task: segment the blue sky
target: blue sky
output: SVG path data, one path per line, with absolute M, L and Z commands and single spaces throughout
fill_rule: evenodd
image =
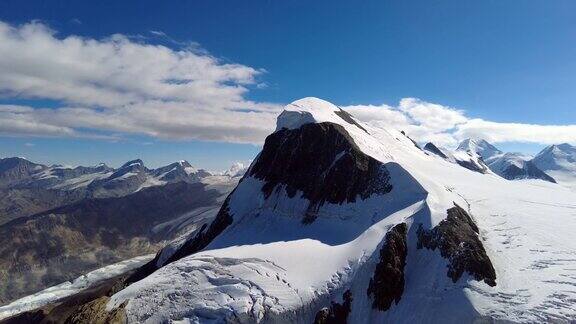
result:
M 464 135 L 485 136 L 487 131 L 496 129 L 499 135 L 492 139 L 505 149 L 534 152 L 555 140 L 576 142 L 574 103 L 576 99 L 576 3 L 572 1 L 459 1 L 175 1 L 168 3 L 145 1 L 102 1 L 89 4 L 84 1 L 1 1 L 0 20 L 11 29 L 3 36 L 20 39 L 4 51 L 20 50 L 30 54 L 20 62 L 0 61 L 0 72 L 20 79 L 0 80 L 0 104 L 43 109 L 41 113 L 34 111 L 5 112 L 5 118 L 26 118 L 26 128 L 16 128 L 18 120 L 0 128 L 0 156 L 18 155 L 49 163 L 92 164 L 102 161 L 116 166 L 129 158 L 141 157 L 152 167 L 184 158 L 201 167 L 223 169 L 233 162 L 249 160 L 259 151 L 258 143 L 273 126 L 267 126 L 282 105 L 302 97 L 316 96 L 343 106 L 357 105 L 368 119 L 383 110 L 401 111 L 409 119 L 417 138 L 450 142 Z M 121 66 L 107 51 L 84 44 L 81 55 L 65 42 L 55 45 L 54 51 L 31 50 L 42 36 L 51 35 L 48 41 L 57 43 L 71 36 L 105 44 L 113 34 L 125 35 L 115 46 L 127 48 L 140 43 L 142 53 L 147 51 L 146 46 L 161 45 L 174 52 L 187 51 L 192 54 L 171 60 L 158 75 L 197 81 L 206 76 L 215 78 L 205 92 L 215 95 L 205 102 L 200 88 L 197 96 L 180 94 L 180 89 L 155 90 L 150 82 L 143 83 L 135 90 L 119 82 L 140 81 L 137 73 L 117 78 L 119 71 L 107 66 L 101 80 L 88 80 L 77 68 L 59 67 L 38 75 L 27 67 L 36 62 L 67 64 L 57 60 L 60 51 L 81 62 L 104 56 L 102 63 Z M 448 112 L 448 129 L 422 129 L 430 115 Z M 210 57 L 210 73 L 202 71 L 187 75 L 175 74 L 173 69 L 196 67 L 205 56 Z M 163 115 L 156 120 L 165 120 L 166 124 L 152 123 L 153 111 L 166 109 L 160 104 L 175 97 L 179 103 L 166 105 L 179 119 Z M 43 91 L 22 82 L 31 76 L 44 78 L 47 85 L 63 82 L 63 86 Z M 75 87 L 79 81 L 99 86 L 79 95 L 63 90 L 65 86 Z M 140 74 L 154 66 L 141 54 L 142 60 L 126 58 Z M 419 98 L 418 105 L 400 105 L 401 98 Z M 27 35 L 22 26 L 33 21 L 37 26 Z M 231 109 L 235 114 L 250 111 L 228 121 L 224 120 Z M 132 104 L 128 111 L 142 117 L 132 123 L 126 109 Z M 29 128 L 47 120 L 51 128 Z M 134 91 L 134 96 L 124 96 L 122 91 Z M 110 79 L 114 87 L 101 84 Z M 40 59 L 32 55 L 55 56 Z M 17 61 L 21 56 L 10 52 Z

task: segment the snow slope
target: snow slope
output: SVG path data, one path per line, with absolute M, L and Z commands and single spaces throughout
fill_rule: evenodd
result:
M 358 122 L 334 105 L 316 98 L 305 98 L 288 105 L 278 119 L 277 130 L 266 142 L 279 138 L 282 146 L 290 139 L 299 145 L 283 150 L 266 145 L 215 218 L 230 216 L 230 222 L 203 251 L 169 262 L 183 244 L 164 252 L 162 260 L 155 260 L 160 269 L 112 296 L 107 308 L 111 310 L 127 302 L 125 309 L 129 322 L 162 322 L 175 321 L 209 323 L 223 322 L 248 323 L 311 323 L 330 302 L 343 303 L 344 292 L 350 292 L 352 297 L 348 321 L 352 323 L 462 323 L 493 319 L 517 322 L 568 322 L 576 319 L 576 244 L 571 235 L 576 226 L 576 194 L 560 186 L 538 180 L 508 181 L 491 173 L 475 172 L 421 151 L 408 137 L 395 130 L 374 128 Z M 472 275 L 470 270 L 457 278 L 448 277 L 455 262 L 439 251 L 421 247 L 421 232 L 445 226 L 448 211 L 456 204 L 468 212 L 479 229 L 479 239 L 496 272 L 496 285 L 492 286 Z M 391 229 L 403 223 L 407 226 L 406 243 L 407 249 L 401 295 L 385 310 L 375 307 L 375 295 L 367 294 L 387 247 L 387 236 Z M 390 190 L 362 191 L 357 195 L 340 201 L 336 199 L 345 189 L 348 196 L 353 187 L 334 187 L 322 180 L 350 181 L 339 172 L 363 176 L 374 164 L 376 159 L 376 168 Z M 332 131 L 337 137 L 332 141 L 345 148 L 336 154 L 329 147 L 324 151 L 313 150 L 282 160 L 283 156 L 316 141 L 329 140 L 306 134 L 327 134 Z M 320 176 L 299 181 L 302 174 L 273 173 L 275 165 L 285 172 L 296 170 L 312 171 L 325 157 L 314 154 L 334 154 L 333 160 Z M 335 196 L 318 197 L 317 186 L 326 186 L 320 194 L 330 192 Z M 259 163 L 272 156 L 270 166 Z M 368 189 L 375 185 L 368 180 Z

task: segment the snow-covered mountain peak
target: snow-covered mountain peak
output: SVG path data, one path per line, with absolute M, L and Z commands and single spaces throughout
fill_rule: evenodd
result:
M 345 126 L 352 124 L 360 129 L 365 130 L 350 114 L 333 104 L 327 101 L 313 97 L 309 97 L 297 100 L 285 106 L 284 111 L 277 117 L 277 131 L 283 129 L 295 129 L 305 124 L 314 123 L 319 123 L 328 122 Z
M 534 159 L 534 163 L 544 170 L 572 170 L 576 171 L 576 147 L 566 143 L 562 144 L 548 146 L 537 155 Z
M 466 151 L 480 155 L 483 159 L 487 159 L 496 155 L 504 153 L 484 139 L 473 139 L 469 138 L 462 141 L 459 145 L 457 150 Z
M 568 143 L 563 143 L 562 144 L 552 145 L 559 150 L 566 152 L 576 152 L 576 147 Z
M 120 169 L 134 167 L 144 167 L 144 164 L 142 160 L 140 159 L 136 159 L 127 162 L 120 167 Z
M 224 176 L 225 175 L 232 177 L 242 176 L 247 170 L 249 166 L 241 162 L 236 162 L 232 164 L 232 165 L 229 169 L 224 172 Z
M 546 148 L 537 155 L 537 157 L 549 156 L 553 156 L 554 158 L 569 159 L 576 159 L 576 147 L 571 145 L 567 143 L 562 143 L 564 144 L 551 145 Z
M 542 150 L 532 161 L 536 166 L 550 175 L 559 183 L 576 191 L 576 146 L 565 143 L 563 144 L 555 145 L 551 145 Z

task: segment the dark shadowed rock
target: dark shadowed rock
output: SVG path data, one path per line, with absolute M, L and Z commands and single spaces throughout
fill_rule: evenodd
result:
M 418 248 L 439 249 L 442 256 L 449 260 L 448 271 L 448 276 L 455 282 L 466 272 L 473 276 L 475 280 L 484 282 L 491 286 L 495 286 L 496 275 L 493 265 L 488 257 L 482 244 L 478 237 L 479 232 L 478 228 L 466 211 L 455 204 L 455 207 L 448 210 L 447 218 L 439 223 L 436 227 L 428 231 L 423 229 L 421 224 L 417 232 L 418 238 Z
M 556 180 L 534 165 L 534 163 L 530 161 L 525 161 L 522 168 L 519 167 L 513 164 L 511 164 L 504 169 L 500 172 L 498 174 L 505 178 L 509 180 L 520 179 L 539 179 L 550 182 L 556 183 Z
M 385 311 L 389 309 L 394 301 L 397 305 L 400 300 L 404 290 L 405 279 L 404 278 L 404 269 L 406 264 L 407 250 L 407 243 L 406 239 L 407 231 L 406 223 L 402 223 L 395 226 L 386 234 L 385 241 L 380 250 L 380 260 L 376 267 L 373 277 L 370 281 L 367 292 L 369 296 L 373 298 L 373 308 L 378 310 Z
M 24 312 L 16 315 L 4 320 L 1 320 L 0 323 L 5 324 L 26 324 L 41 323 L 47 317 L 48 311 L 44 309 L 36 309 L 36 310 Z
M 315 317 L 314 324 L 346 324 L 348 316 L 351 311 L 352 300 L 352 293 L 348 289 L 343 295 L 343 304 L 332 302 L 330 307 L 326 307 L 317 312 Z
M 347 112 L 340 108 L 339 109 L 338 111 L 335 111 L 335 114 L 341 118 L 348 123 L 356 126 L 361 129 L 365 132 L 368 133 L 368 131 L 363 127 Z
M 300 191 L 304 197 L 310 201 L 307 214 L 302 221 L 309 223 L 315 221 L 317 209 L 326 202 L 336 204 L 347 202 L 355 202 L 358 197 L 365 199 L 374 194 L 384 194 L 392 191 L 392 186 L 389 182 L 390 174 L 382 163 L 361 152 L 345 129 L 339 125 L 331 123 L 319 123 L 317 124 L 306 124 L 297 129 L 283 129 L 276 132 L 267 137 L 262 151 L 250 170 L 250 175 L 265 182 L 262 191 L 267 199 L 276 190 L 285 189 L 288 196 L 292 198 Z
M 477 164 L 470 161 L 460 160 L 456 160 L 456 163 L 461 166 L 472 171 L 483 173 L 487 173 L 488 172 L 488 168 L 482 164 Z
M 429 141 L 426 145 L 425 143 L 424 150 L 425 150 L 434 154 L 441 157 L 441 158 L 446 159 L 448 158 L 437 146 L 430 142 Z

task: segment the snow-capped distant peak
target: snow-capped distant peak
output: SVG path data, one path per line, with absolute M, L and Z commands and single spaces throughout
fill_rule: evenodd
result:
M 134 167 L 138 166 L 142 166 L 143 168 L 144 164 L 143 161 L 141 159 L 137 159 L 135 160 L 129 161 L 125 163 L 125 164 L 120 167 L 121 169 L 124 168 Z
M 244 175 L 249 166 L 241 162 L 235 162 L 229 169 L 224 172 L 225 173 L 223 174 L 231 177 L 235 177 Z
M 335 105 L 327 101 L 313 97 L 307 97 L 293 102 L 285 107 L 284 110 L 277 119 L 277 131 L 283 129 L 293 129 L 298 128 L 304 124 L 328 122 L 338 124 L 345 126 L 351 124 L 355 125 L 359 128 L 365 131 L 365 129 L 349 114 Z
M 554 178 L 559 183 L 576 191 L 576 147 L 565 142 L 564 144 L 552 145 L 547 147 L 540 152 L 532 161 L 536 166 Z
M 460 143 L 457 149 L 458 150 L 471 152 L 471 153 L 480 155 L 483 159 L 487 159 L 496 155 L 502 154 L 503 152 L 485 140 L 481 139 L 472 139 L 468 138 L 470 139 L 466 139 Z

